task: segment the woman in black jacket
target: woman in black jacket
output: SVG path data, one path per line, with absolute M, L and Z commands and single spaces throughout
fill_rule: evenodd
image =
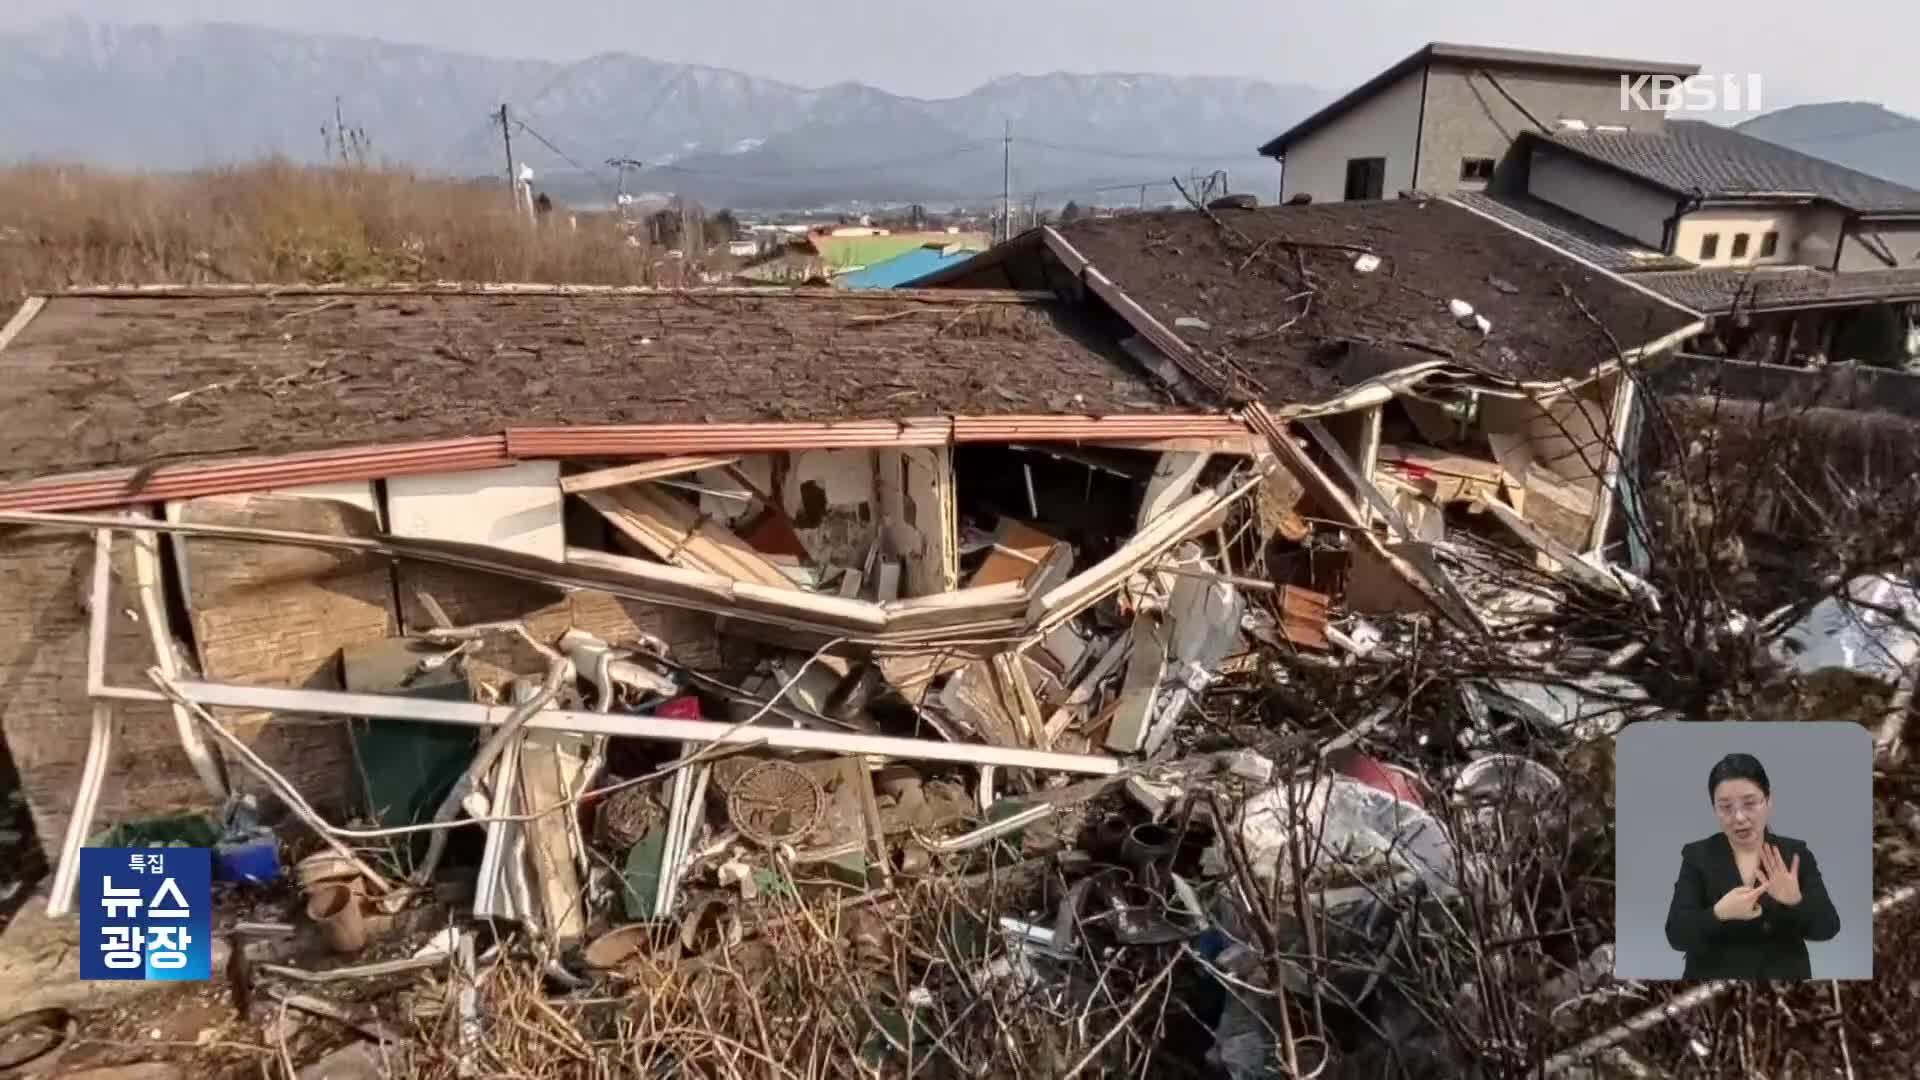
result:
M 1812 853 L 1804 842 L 1768 831 L 1772 789 L 1762 764 L 1749 754 L 1728 754 L 1711 769 L 1708 780 L 1710 798 L 1721 825 L 1720 833 L 1685 845 L 1665 927 L 1668 944 L 1685 954 L 1685 980 L 1741 979 L 1746 980 L 1807 979 L 1812 977 L 1806 941 L 1828 941 L 1838 934 L 1841 922 L 1827 893 Z

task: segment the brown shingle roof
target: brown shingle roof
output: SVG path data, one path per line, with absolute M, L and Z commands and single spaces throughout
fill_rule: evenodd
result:
M 1395 200 L 1219 212 L 1218 221 L 1200 212 L 1149 213 L 1078 222 L 1061 228 L 1066 240 L 1133 300 L 1192 347 L 1234 361 L 1266 387 L 1266 401 L 1280 405 L 1325 402 L 1380 369 L 1348 366 L 1344 359 L 1356 346 L 1395 367 L 1440 359 L 1516 382 L 1582 378 L 1614 357 L 1607 331 L 1627 350 L 1647 344 L 1697 321 L 1692 313 L 1596 272 L 1509 228 L 1441 201 Z M 1447 309 L 1453 299 L 1464 300 L 1493 324 L 1489 336 L 1458 324 Z M 1372 273 L 1358 272 L 1353 248 L 1378 253 L 1383 263 Z M 1300 266 L 1309 272 L 1313 296 L 1303 311 Z M 1605 333 L 1581 310 L 1583 305 L 1606 327 Z M 1179 322 L 1198 318 L 1206 328 Z
M 1711 268 L 1637 275 L 1634 280 L 1688 307 L 1709 314 L 1722 314 L 1740 310 L 1761 310 L 1885 302 L 1920 302 L 1920 268 L 1835 273 L 1823 269 L 1797 267 Z
M 1531 132 L 1528 137 L 1613 167 L 1677 194 L 1698 193 L 1708 197 L 1800 196 L 1823 199 L 1862 213 L 1920 213 L 1920 191 L 1887 181 L 1727 128 L 1699 121 L 1669 120 L 1664 132 L 1561 132 L 1549 138 Z
M 54 297 L 0 355 L 0 476 L 10 478 L 220 453 L 271 454 L 357 444 L 493 433 L 518 425 L 885 419 L 935 415 L 1073 414 L 1094 415 L 1181 411 L 1070 304 L 1004 294 L 719 290 L 685 292 L 502 294 L 419 292 L 217 296 Z

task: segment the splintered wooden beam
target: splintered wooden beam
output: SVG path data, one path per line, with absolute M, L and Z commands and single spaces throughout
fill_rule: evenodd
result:
M 1525 544 L 1547 557 L 1556 572 L 1596 590 L 1624 599 L 1631 597 L 1626 587 L 1619 579 L 1592 566 L 1571 548 L 1537 527 L 1497 499 L 1489 498 L 1478 501 L 1486 510 Z
M 675 456 L 561 477 L 560 486 L 564 494 L 577 494 L 630 484 L 669 478 L 712 468 L 723 468 L 739 462 L 738 456 Z
M 669 494 L 643 485 L 582 493 L 582 498 L 623 534 L 661 560 L 684 567 L 773 588 L 800 589 L 784 572 L 735 534 L 701 515 L 695 508 Z

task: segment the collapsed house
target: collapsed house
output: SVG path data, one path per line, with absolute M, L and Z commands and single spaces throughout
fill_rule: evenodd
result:
M 1182 713 L 1256 639 L 1327 651 L 1329 600 L 1356 611 L 1420 611 L 1486 633 L 1486 594 L 1444 557 L 1456 530 L 1499 537 L 1550 572 L 1621 589 L 1600 561 L 1635 390 L 1628 371 L 1699 329 L 1690 313 L 1448 205 L 1408 202 L 1355 208 L 1147 215 L 1031 232 L 940 275 L 939 288 L 864 292 L 536 287 L 101 288 L 30 299 L 0 334 L 1 546 L 11 641 L 0 714 L 42 843 L 59 864 L 50 907 L 71 904 L 77 850 L 106 826 L 253 794 L 284 804 L 342 853 L 341 817 L 398 828 L 470 815 L 487 820 L 474 912 L 535 918 L 557 939 L 579 936 L 588 863 L 575 814 L 517 824 L 510 814 L 638 784 L 673 755 L 731 746 L 741 757 L 681 769 L 623 826 L 614 796 L 594 804 L 623 870 L 629 918 L 669 911 L 716 794 L 736 836 L 831 865 L 853 881 L 883 880 L 918 857 L 970 847 L 1035 818 L 994 816 L 996 801 L 1073 774 L 1105 778 L 1175 745 Z M 362 865 L 378 892 L 407 890 Z

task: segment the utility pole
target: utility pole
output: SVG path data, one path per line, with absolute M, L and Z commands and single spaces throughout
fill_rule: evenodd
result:
M 338 144 L 342 165 L 348 164 L 348 157 L 341 102 L 341 98 L 336 94 L 335 103 L 335 139 Z
M 519 205 L 518 182 L 514 167 L 514 161 L 511 149 L 510 122 L 508 105 L 504 103 L 500 106 L 497 117 L 502 132 L 506 158 L 506 176 L 508 181 L 510 195 L 513 199 L 516 209 Z
M 1010 167 L 1011 143 L 1011 121 L 1009 117 L 1005 121 L 1005 135 L 1003 145 L 1003 165 L 1002 240 L 1009 240 L 1012 236 Z
M 616 209 L 625 218 L 626 194 L 625 184 L 628 169 L 639 169 L 644 167 L 643 162 L 629 158 L 610 158 L 605 162 L 608 166 L 616 169 L 618 174 L 616 204 Z

